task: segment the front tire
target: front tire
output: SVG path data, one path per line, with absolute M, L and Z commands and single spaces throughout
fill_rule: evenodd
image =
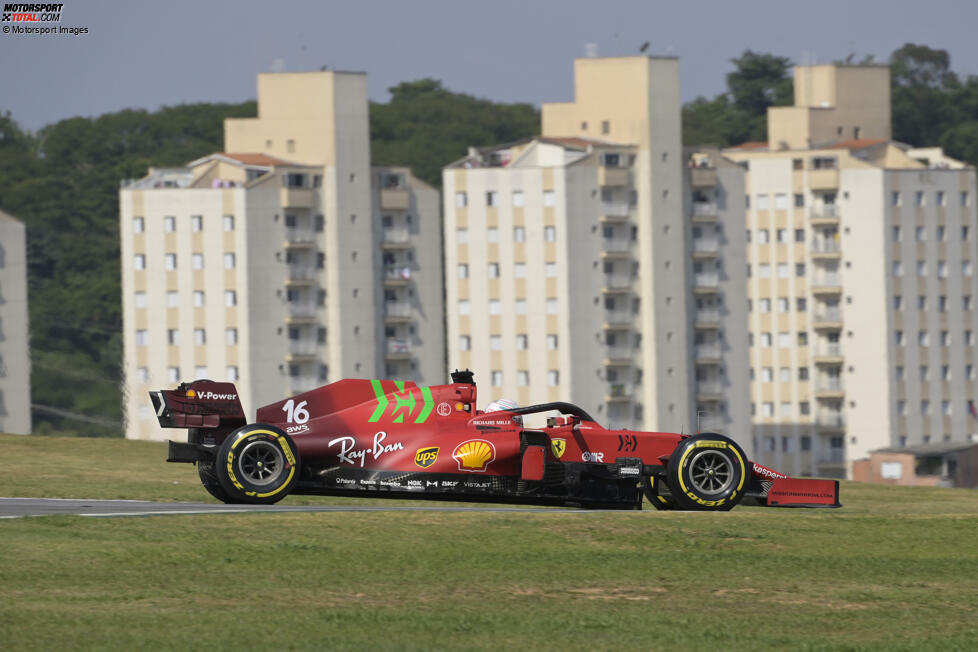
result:
M 298 479 L 300 462 L 297 448 L 289 436 L 278 428 L 264 424 L 251 424 L 240 428 L 230 434 L 220 446 L 215 465 L 216 474 L 221 486 L 231 499 L 231 503 L 270 504 L 278 502 L 288 494 Z
M 742 449 L 732 440 L 722 435 L 711 433 L 704 433 L 682 440 L 671 456 L 667 477 L 672 499 L 679 509 L 723 511 L 731 509 L 740 502 L 747 487 L 748 473 L 747 458 Z
M 676 504 L 672 499 L 666 482 L 653 476 L 649 476 L 644 479 L 644 492 L 646 497 L 656 510 L 667 511 L 676 509 Z

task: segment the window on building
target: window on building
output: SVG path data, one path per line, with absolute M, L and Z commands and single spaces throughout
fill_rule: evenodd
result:
M 758 242 L 763 244 L 769 242 L 769 233 L 767 229 L 758 229 Z
M 179 329 L 167 329 L 167 341 L 168 345 L 175 346 L 179 345 Z
M 973 364 L 966 364 L 964 368 L 964 375 L 966 380 L 971 381 L 975 380 L 975 370 Z
M 969 330 L 965 330 L 963 333 L 963 339 L 965 344 L 970 347 L 974 345 L 973 331 Z
M 555 206 L 556 202 L 555 192 L 552 190 L 545 190 L 543 193 L 543 207 L 551 207 Z
M 926 308 L 927 299 L 926 295 L 918 295 L 917 309 L 922 311 L 927 309 Z
M 763 279 L 770 278 L 771 273 L 770 264 L 768 263 L 759 263 L 758 266 L 758 277 Z
M 761 417 L 774 417 L 774 402 L 763 402 L 761 405 Z M 772 441 L 772 450 L 773 448 L 773 438 L 769 437 L 765 439 Z
M 471 314 L 471 309 L 469 300 L 460 300 L 458 304 L 458 311 L 459 315 L 466 316 Z
M 224 264 L 224 269 L 234 269 L 236 261 L 234 253 L 225 253 L 223 258 Z
M 237 298 L 235 290 L 226 290 L 224 294 L 225 298 L 225 307 L 233 307 L 237 305 Z
M 237 328 L 233 327 L 225 328 L 225 341 L 226 345 L 231 346 L 235 346 L 238 342 L 238 333 Z
M 777 309 L 779 313 L 788 312 L 790 304 L 788 298 L 782 297 L 778 298 L 777 305 Z
M 973 273 L 973 269 L 972 264 L 970 260 L 966 260 L 961 262 L 962 275 L 966 277 L 971 277 Z
M 559 371 L 555 370 L 549 370 L 547 373 L 547 384 L 551 387 L 555 387 L 559 385 Z
M 606 120 L 605 120 L 601 122 L 601 133 L 604 134 L 609 134 L 610 132 L 610 121 Z
M 964 207 L 970 206 L 970 193 L 967 191 L 960 191 L 960 205 Z
M 926 241 L 926 228 L 923 226 L 917 226 L 915 230 L 915 237 L 917 241 Z
M 468 264 L 461 263 L 457 265 L 457 278 L 461 280 L 469 278 L 468 268 Z
M 514 190 L 512 193 L 512 203 L 513 207 L 521 207 L 525 206 L 525 198 L 523 190 Z
M 523 315 L 527 314 L 527 301 L 524 299 L 517 299 L 515 302 L 515 311 L 517 315 Z
M 519 370 L 517 373 L 517 385 L 522 387 L 529 386 L 529 372 L 525 370 Z
M 163 221 L 164 223 L 164 231 L 168 233 L 175 232 L 176 228 L 176 220 L 174 216 L 165 216 Z
M 556 226 L 544 226 L 544 242 L 556 242 Z
M 222 219 L 223 230 L 226 232 L 230 232 L 235 230 L 235 219 L 233 215 L 224 215 Z
M 225 375 L 227 382 L 236 382 L 239 378 L 238 366 L 234 365 L 230 365 L 226 367 Z
M 938 298 L 937 309 L 938 307 L 938 312 L 946 312 L 947 308 L 947 297 L 944 295 L 940 295 Z
M 134 293 L 134 306 L 138 309 L 147 307 L 147 296 L 146 292 L 142 291 L 138 291 Z
M 458 228 L 456 234 L 456 242 L 459 244 L 468 244 L 468 230 L 465 228 Z
M 905 368 L 902 366 L 895 366 L 895 381 L 901 382 L 905 380 Z
M 145 230 L 145 221 L 143 217 L 134 217 L 132 221 L 132 227 L 134 233 L 143 233 Z
M 176 270 L 177 264 L 177 258 L 176 254 L 170 253 L 172 254 L 165 254 L 164 261 L 164 266 L 166 270 L 171 271 Z
M 966 241 L 970 240 L 970 230 L 968 226 L 961 226 L 961 240 Z
M 503 385 L 503 376 L 502 371 L 498 370 L 492 370 L 491 373 L 491 386 L 495 387 L 499 387 Z
M 179 308 L 179 295 L 177 291 L 167 291 L 166 296 L 166 304 L 168 308 Z
M 766 313 L 770 312 L 771 308 L 771 300 L 768 298 L 762 298 L 758 300 L 758 311 L 761 313 Z
M 898 400 L 896 404 L 896 411 L 898 416 L 906 416 L 906 400 Z
M 143 254 L 135 254 L 133 260 L 133 264 L 134 270 L 146 270 L 146 256 Z
M 962 311 L 971 311 L 971 295 L 962 295 Z
M 202 231 L 203 219 L 201 215 L 191 215 L 191 230 L 194 232 L 198 232 Z
M 804 164 L 803 159 L 799 158 L 793 158 L 792 161 L 792 170 L 802 170 Z
M 918 260 L 916 264 L 916 271 L 917 275 L 922 277 L 927 275 L 926 261 Z
M 527 350 L 528 346 L 528 336 L 525 334 L 516 334 L 516 346 L 517 350 Z
M 783 279 L 790 278 L 790 269 L 788 263 L 778 263 L 777 268 L 777 277 Z
M 487 234 L 486 241 L 489 243 L 498 243 L 499 239 L 499 229 L 496 227 L 489 227 L 487 230 Z
M 929 381 L 929 367 L 926 365 L 921 365 L 919 368 L 919 381 Z
M 804 331 L 799 331 L 797 335 L 798 346 L 808 346 L 808 333 Z
M 770 348 L 772 345 L 772 336 L 770 332 L 761 332 L 760 335 L 760 346 L 763 348 Z
M 199 270 L 204 268 L 204 257 L 202 253 L 193 253 L 191 257 L 192 269 Z
M 179 382 L 180 376 L 179 367 L 172 366 L 167 368 L 168 380 L 170 383 L 174 383 Z
M 769 195 L 765 194 L 757 194 L 757 210 L 769 210 Z
M 135 330 L 135 342 L 136 346 L 140 347 L 147 346 L 148 340 L 148 334 L 147 330 L 143 329 Z
M 491 279 L 499 278 L 500 273 L 500 267 L 498 263 L 488 263 L 487 268 L 487 277 Z
M 525 242 L 525 228 L 521 226 L 515 226 L 513 232 L 513 238 L 514 242 Z
M 525 263 L 514 263 L 514 278 L 526 278 L 527 274 L 527 267 Z
M 494 206 L 498 206 L 498 191 L 486 191 L 486 205 L 491 207 Z
M 761 382 L 768 383 L 773 382 L 773 371 L 772 367 L 762 367 L 760 377 Z
M 789 348 L 791 345 L 791 334 L 788 332 L 778 332 L 778 346 L 781 348 Z
M 787 210 L 788 206 L 787 195 L 786 193 L 776 193 L 774 196 L 774 206 L 775 210 Z
M 555 298 L 547 298 L 546 301 L 546 314 L 558 314 L 558 300 Z
M 495 350 L 497 351 L 502 349 L 502 339 L 501 335 L 490 335 L 490 350 Z
M 929 346 L 929 334 L 927 330 L 918 332 L 918 344 L 923 347 Z
M 937 268 L 937 276 L 940 278 L 947 278 L 948 274 L 948 266 L 946 261 L 938 261 Z
M 807 312 L 807 298 L 801 297 L 796 299 L 796 312 Z
M 915 191 L 915 206 L 920 207 L 925 206 L 925 193 L 922 191 Z
M 467 206 L 467 196 L 466 192 L 462 191 L 457 191 L 455 194 L 455 204 L 457 208 L 463 208 Z
M 925 399 L 920 401 L 920 409 L 921 415 L 930 415 L 930 401 Z
M 194 341 L 195 345 L 201 346 L 206 344 L 206 331 L 203 329 L 194 329 Z
M 489 301 L 489 315 L 500 315 L 502 311 L 501 310 L 501 301 L 497 299 L 493 299 Z
M 461 335 L 459 338 L 459 349 L 462 351 L 467 351 L 471 350 L 471 337 L 467 335 Z
M 557 264 L 554 262 L 547 262 L 545 265 L 545 277 L 552 278 L 557 276 Z
M 942 225 L 936 226 L 935 235 L 935 239 L 938 241 L 946 241 L 946 227 Z
M 904 346 L 904 332 L 901 330 L 895 330 L 895 344 L 899 346 Z
M 935 204 L 938 206 L 945 206 L 946 204 L 945 191 L 937 190 L 935 196 Z
M 893 306 L 896 311 L 902 310 L 903 306 L 902 295 L 894 295 L 893 300 Z

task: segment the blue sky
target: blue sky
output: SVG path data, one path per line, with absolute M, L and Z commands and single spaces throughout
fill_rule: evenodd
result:
M 978 47 L 974 47 L 978 3 L 962 0 L 868 2 L 864 0 L 807 2 L 763 0 L 672 2 L 621 0 L 493 0 L 335 1 L 175 0 L 141 3 L 116 0 L 65 0 L 61 25 L 89 27 L 90 34 L 39 36 L 0 33 L 0 111 L 9 111 L 22 126 L 32 129 L 74 115 L 91 116 L 128 107 L 157 108 L 164 105 L 201 101 L 240 101 L 255 97 L 255 74 L 279 68 L 290 71 L 317 70 L 321 67 L 368 72 L 370 99 L 386 102 L 390 85 L 427 76 L 441 79 L 449 89 L 501 101 L 564 101 L 572 98 L 572 59 L 585 55 L 587 44 L 595 43 L 599 55 L 633 54 L 647 40 L 650 53 L 680 56 L 683 100 L 722 92 L 730 59 L 747 49 L 784 55 L 796 62 L 828 62 L 854 52 L 859 58 L 869 53 L 882 60 L 907 41 L 949 50 L 956 72 L 978 75 Z

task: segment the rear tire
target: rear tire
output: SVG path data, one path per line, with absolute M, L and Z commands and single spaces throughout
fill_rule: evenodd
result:
M 218 500 L 227 504 L 231 504 L 235 502 L 221 485 L 218 479 L 215 468 L 215 461 L 213 457 L 206 461 L 200 460 L 196 464 L 199 477 L 203 486 L 208 493 Z
M 215 469 L 220 485 L 230 498 L 230 502 L 256 504 L 270 504 L 278 502 L 287 495 L 298 479 L 300 462 L 297 449 L 291 438 L 279 428 L 261 423 L 244 426 L 231 433 L 220 446 L 216 461 Z
M 732 440 L 722 435 L 711 433 L 704 433 L 682 440 L 671 456 L 667 472 L 668 483 L 672 498 L 679 509 L 706 511 L 726 511 L 738 504 L 744 495 L 749 477 L 747 458 L 742 449 Z

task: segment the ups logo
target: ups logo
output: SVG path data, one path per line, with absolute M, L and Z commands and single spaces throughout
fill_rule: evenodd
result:
M 437 460 L 440 448 L 438 447 L 421 448 L 417 450 L 415 458 L 415 464 L 422 468 L 426 468 L 432 465 Z

